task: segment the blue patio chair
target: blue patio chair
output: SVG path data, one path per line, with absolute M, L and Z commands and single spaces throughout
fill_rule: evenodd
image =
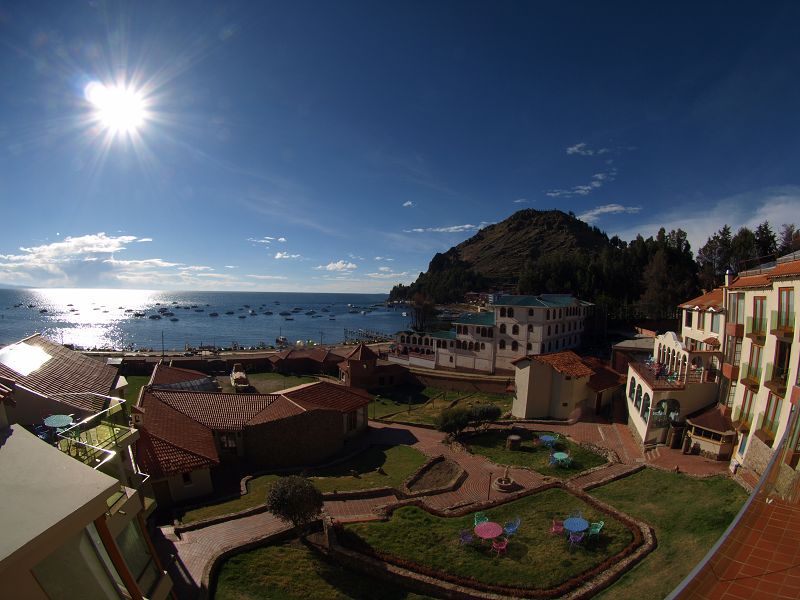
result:
M 462 545 L 469 545 L 474 541 L 474 537 L 471 531 L 467 529 L 461 530 L 458 544 Z
M 521 517 L 516 517 L 513 521 L 509 522 L 504 525 L 504 529 L 505 535 L 509 537 L 515 534 L 519 528 L 521 524 Z
M 482 512 L 476 512 L 474 516 L 474 526 L 476 526 L 480 524 L 481 523 L 486 522 L 490 519 L 486 515 L 486 514 Z

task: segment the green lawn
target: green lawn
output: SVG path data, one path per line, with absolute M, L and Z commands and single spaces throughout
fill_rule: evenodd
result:
M 316 382 L 318 378 L 311 376 L 294 376 L 271 372 L 264 373 L 247 373 L 251 386 L 255 388 L 259 393 L 270 393 L 307 383 Z M 234 392 L 229 376 L 219 376 L 215 378 L 222 388 L 223 392 L 230 393 Z
M 413 506 L 396 510 L 389 521 L 348 524 L 345 531 L 357 535 L 357 543 L 364 543 L 379 551 L 399 557 L 442 572 L 473 578 L 485 583 L 533 588 L 549 588 L 583 572 L 620 551 L 633 539 L 630 531 L 621 523 L 603 514 L 561 489 L 551 489 L 486 511 L 490 520 L 503 524 L 520 515 L 522 524 L 517 534 L 511 538 L 506 556 L 497 557 L 487 545 L 476 542 L 468 546 L 459 545 L 459 530 L 473 530 L 473 515 L 456 518 L 439 518 Z M 548 534 L 553 518 L 564 519 L 572 510 L 580 510 L 589 521 L 605 520 L 605 526 L 599 542 L 592 541 L 570 551 L 565 536 Z
M 146 375 L 142 376 L 138 375 L 129 375 L 125 377 L 128 382 L 127 388 L 125 391 L 125 399 L 129 414 L 130 410 L 130 407 L 135 405 L 138 400 L 140 389 L 149 382 L 151 375 Z
M 605 458 L 580 446 L 561 436 L 555 446 L 554 450 L 566 452 L 571 456 L 572 462 L 569 468 L 548 465 L 551 449 L 543 445 L 534 445 L 533 440 L 534 434 L 539 435 L 550 433 L 545 431 L 533 432 L 526 430 L 515 430 L 514 433 L 522 436 L 522 445 L 520 451 L 510 451 L 505 449 L 506 438 L 510 435 L 510 430 L 491 430 L 465 439 L 472 452 L 481 455 L 498 464 L 505 465 L 528 467 L 542 474 L 561 478 L 576 474 L 581 471 L 605 464 Z
M 470 407 L 475 404 L 494 404 L 499 405 L 503 413 L 510 411 L 513 400 L 512 396 L 505 394 L 492 394 L 480 392 L 448 391 L 437 388 L 429 387 L 421 389 L 408 386 L 399 386 L 389 390 L 382 390 L 374 402 L 369 405 L 369 417 L 374 418 L 385 418 L 393 420 L 425 424 L 434 424 L 438 415 L 454 401 L 459 400 L 457 405 Z
M 217 580 L 215 598 L 219 600 L 295 600 L 326 599 L 335 600 L 346 599 L 383 600 L 427 600 L 428 596 L 422 596 L 399 589 L 384 581 L 350 571 L 327 561 L 298 541 L 294 540 L 253 550 L 231 557 L 221 566 Z
M 371 447 L 349 460 L 331 467 L 306 473 L 321 492 L 358 490 L 386 486 L 397 487 L 427 460 L 426 456 L 413 448 L 401 445 L 392 447 Z M 248 494 L 235 499 L 216 503 L 210 500 L 210 504 L 186 511 L 180 518 L 184 524 L 225 514 L 237 512 L 263 504 L 268 487 L 281 476 L 272 474 L 255 477 L 248 484 Z M 353 469 L 360 475 L 356 477 L 350 474 Z M 380 466 L 385 474 L 376 471 Z
M 728 478 L 720 477 L 698 480 L 680 474 L 668 473 L 652 469 L 646 469 L 641 472 L 593 490 L 591 494 L 636 518 L 645 521 L 655 529 L 658 547 L 641 563 L 598 597 L 607 600 L 635 598 L 639 600 L 662 599 L 676 586 L 701 559 L 727 527 L 743 504 L 747 496 L 743 489 Z

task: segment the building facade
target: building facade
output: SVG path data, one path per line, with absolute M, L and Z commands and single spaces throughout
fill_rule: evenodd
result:
M 577 348 L 582 342 L 587 320 L 591 317 L 593 305 L 569 295 L 543 294 L 538 296 L 503 295 L 498 297 L 487 312 L 467 313 L 454 320 L 452 330 L 428 333 L 405 331 L 397 334 L 395 348 L 389 356 L 390 361 L 412 366 L 492 373 L 512 373 L 514 369 L 513 361 L 522 357 Z

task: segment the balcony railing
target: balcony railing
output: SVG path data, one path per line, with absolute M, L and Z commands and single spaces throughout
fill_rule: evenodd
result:
M 747 320 L 747 329 L 746 336 L 760 345 L 763 345 L 766 335 L 766 319 L 763 317 L 752 317 Z
M 778 337 L 790 342 L 794 332 L 794 327 L 795 317 L 794 312 L 786 310 L 779 311 L 771 311 L 770 324 L 770 333 Z
M 760 385 L 762 368 L 751 364 L 745 362 L 742 366 L 740 371 L 741 375 L 741 383 L 756 391 Z
M 764 385 L 774 393 L 781 397 L 785 397 L 787 388 L 788 370 L 785 366 L 768 363 L 766 367 L 766 376 Z
M 765 413 L 761 411 L 758 415 L 756 422 L 757 426 L 755 435 L 768 446 L 772 447 L 777 431 L 777 422 L 766 422 Z

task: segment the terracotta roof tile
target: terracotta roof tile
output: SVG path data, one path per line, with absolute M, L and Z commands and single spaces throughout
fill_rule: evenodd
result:
M 687 422 L 693 425 L 722 434 L 734 434 L 734 426 L 729 416 L 727 415 L 719 404 L 716 404 L 687 417 Z
M 357 345 L 346 357 L 347 360 L 370 361 L 379 359 L 378 358 L 377 354 L 368 346 L 362 342 Z
M 768 273 L 769 277 L 800 276 L 800 260 L 795 260 L 777 264 L 773 270 Z
M 284 390 L 279 393 L 307 409 L 319 408 L 336 410 L 342 412 L 349 412 L 366 405 L 372 400 L 372 395 L 356 388 L 350 388 L 337 384 L 321 381 Z
M 50 341 L 36 333 L 18 343 L 40 348 L 52 357 L 28 375 L 22 375 L 0 362 L 0 376 L 15 380 L 17 384 L 44 396 L 61 395 L 58 400 L 81 410 L 86 410 L 86 404 L 76 396 L 74 400 L 64 394 L 86 392 L 107 395 L 112 392 L 118 375 L 116 369 L 100 361 Z
M 176 367 L 158 362 L 154 369 L 149 384 L 159 388 L 167 386 L 178 387 L 184 387 L 187 389 L 196 389 L 204 387 L 211 386 L 210 391 L 218 389 L 216 385 L 206 374 L 198 371 Z
M 596 391 L 603 391 L 625 383 L 625 375 L 619 373 L 611 368 L 607 362 L 595 357 L 585 357 L 580 360 L 594 373 L 589 377 L 587 385 Z
M 531 357 L 533 360 L 550 366 L 558 372 L 568 376 L 577 377 L 587 377 L 593 375 L 594 371 L 585 365 L 577 354 L 571 351 L 565 351 L 548 354 L 536 355 Z
M 163 390 L 148 388 L 143 395 L 143 401 L 148 396 L 152 396 L 196 422 L 215 431 L 239 431 L 243 429 L 244 425 L 269 406 L 279 396 L 272 394 L 242 394 L 215 392 L 202 392 L 171 390 Z
M 708 345 L 716 347 L 720 346 L 720 342 L 718 338 L 714 336 L 710 336 L 702 341 Z
M 741 276 L 737 277 L 728 288 L 731 289 L 754 288 L 767 287 L 771 285 L 770 277 L 766 274 L 757 274 L 759 275 Z
M 156 478 L 173 475 L 219 464 L 219 459 L 206 457 L 153 436 L 145 429 L 140 429 L 140 436 L 136 444 L 136 458 L 137 462 L 144 472 Z
M 723 292 L 722 288 L 717 288 L 689 301 L 688 301 L 678 306 L 681 308 L 687 308 L 691 309 L 698 308 L 702 310 L 707 310 L 712 308 L 716 311 L 722 310 L 723 306 Z
M 263 423 L 276 421 L 307 412 L 305 409 L 284 396 L 279 396 L 263 410 L 247 422 L 246 426 L 251 426 Z

